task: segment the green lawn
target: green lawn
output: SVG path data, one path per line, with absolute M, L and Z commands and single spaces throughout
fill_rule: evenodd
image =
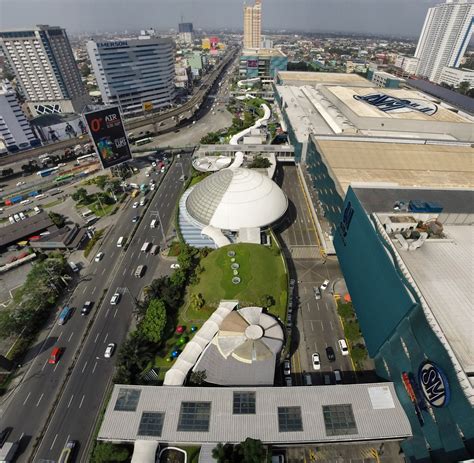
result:
M 193 311 L 189 307 L 185 314 L 186 320 L 193 320 L 206 318 L 215 310 L 222 299 L 238 299 L 241 306 L 259 305 L 260 298 L 264 295 L 271 295 L 276 303 L 269 308 L 269 312 L 284 320 L 286 316 L 287 294 L 287 278 L 282 259 L 277 247 L 267 247 L 255 244 L 233 244 L 214 251 L 201 261 L 202 272 L 199 276 L 199 282 L 195 285 L 190 287 L 188 293 L 189 299 L 192 293 L 201 293 L 205 301 L 205 308 Z M 232 284 L 233 271 L 231 267 L 231 259 L 227 254 L 230 250 L 235 251 L 235 262 L 239 264 L 238 275 L 241 279 L 240 284 Z

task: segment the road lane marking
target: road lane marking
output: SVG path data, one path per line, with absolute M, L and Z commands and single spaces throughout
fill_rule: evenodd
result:
M 311 322 L 310 320 L 311 329 L 314 333 L 314 328 L 312 320 Z
M 319 303 L 318 302 L 316 303 L 318 311 L 320 311 Z
M 23 405 L 25 405 L 29 397 L 30 397 L 31 391 L 30 391 L 27 396 L 23 403 Z
M 113 251 L 110 256 L 112 259 L 115 254 L 115 251 Z
M 127 271 L 127 268 L 124 268 L 124 270 L 122 274 L 124 277 Z
M 84 400 L 85 396 L 86 395 L 83 395 L 78 408 L 80 409 Z
M 36 405 L 36 407 L 38 407 L 43 397 L 44 393 L 42 394 L 41 395 Z
M 74 333 L 73 331 L 69 337 L 67 342 L 71 342 L 70 341 Z
M 332 321 L 330 321 L 331 330 L 334 330 L 334 327 Z
M 72 402 L 74 395 L 74 393 L 71 397 L 69 402 L 67 408 L 69 408 Z
M 58 337 L 57 340 L 58 342 L 61 337 L 63 333 L 64 332 L 61 332 Z
M 118 312 L 118 307 L 115 311 L 113 318 L 115 318 Z
M 84 373 L 86 367 L 88 362 L 86 361 L 82 370 L 82 373 Z
M 133 252 L 131 255 L 132 260 L 134 256 L 136 251 L 133 251 Z
M 108 268 L 104 268 L 101 273 L 101 275 L 103 275 L 107 269 Z
M 92 294 L 94 294 L 97 288 L 96 286 L 95 286 L 92 291 Z
M 59 362 L 57 362 L 53 370 L 54 373 L 59 365 Z
M 55 443 L 58 436 L 58 434 L 56 434 L 54 438 L 51 446 L 50 449 L 51 451 L 53 448 Z
M 93 373 L 94 373 L 97 366 L 97 362 L 95 362 L 92 372 Z
M 108 332 L 105 337 L 103 342 L 106 343 L 106 341 L 108 337 Z
M 110 308 L 108 308 L 105 314 L 105 317 L 103 318 L 107 318 L 108 314 L 109 314 Z
M 66 440 L 63 446 L 63 448 L 66 447 L 67 443 L 69 442 L 70 436 L 71 435 L 68 435 Z
M 87 286 L 84 286 L 84 288 L 82 292 L 82 294 L 86 294 L 85 293 L 87 289 Z
M 48 360 L 46 360 L 41 370 L 42 372 L 46 366 L 48 362 Z
M 309 313 L 310 311 L 310 306 L 308 302 L 307 304 L 307 309 Z
M 96 343 L 100 333 L 97 333 L 96 337 L 94 341 L 94 343 Z

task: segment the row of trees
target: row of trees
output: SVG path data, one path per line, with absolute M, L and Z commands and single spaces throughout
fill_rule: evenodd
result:
M 256 440 L 248 437 L 245 441 L 235 445 L 219 443 L 212 451 L 212 457 L 219 463 L 271 463 L 271 452 L 269 452 L 268 447 L 262 444 L 261 440 Z

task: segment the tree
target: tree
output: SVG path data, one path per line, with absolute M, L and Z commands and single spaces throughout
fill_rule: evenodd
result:
M 192 293 L 191 298 L 191 302 L 190 302 L 193 309 L 193 310 L 197 310 L 201 309 L 204 305 L 205 303 L 204 299 L 201 293 Z
M 87 63 L 85 63 L 81 65 L 80 70 L 82 77 L 88 77 L 90 74 L 90 69 Z
M 261 296 L 258 301 L 258 305 L 261 307 L 268 308 L 274 305 L 275 304 L 275 300 L 274 299 L 271 295 L 267 294 L 265 294 Z
M 353 342 L 357 341 L 360 337 L 360 327 L 358 322 L 356 321 L 352 321 L 350 322 L 345 324 L 344 327 L 344 334 L 347 340 L 351 342 Z
M 71 198 L 75 201 L 79 203 L 85 203 L 85 204 L 89 202 L 89 197 L 86 189 L 81 187 L 76 190 L 71 196 Z
M 105 190 L 105 188 L 109 180 L 108 176 L 104 175 L 100 175 L 95 178 L 95 183 L 101 190 Z
M 166 314 L 166 308 L 164 302 L 160 299 L 153 299 L 149 304 L 144 318 L 139 327 L 140 332 L 150 341 L 159 344 L 162 340 L 162 338 L 166 324 L 167 317 Z
M 348 319 L 352 318 L 354 314 L 353 311 L 352 306 L 349 304 L 339 303 L 337 309 L 339 316 L 344 319 Z
M 260 440 L 256 440 L 248 437 L 245 441 L 240 444 L 240 452 L 243 458 L 242 461 L 246 463 L 261 463 L 265 462 L 269 460 L 268 452 L 266 446 L 264 446 Z
M 202 386 L 205 382 L 207 378 L 207 375 L 205 370 L 202 370 L 198 371 L 192 371 L 189 379 L 189 383 L 194 386 Z
M 249 164 L 249 168 L 269 168 L 271 165 L 270 161 L 266 158 L 260 157 L 262 156 L 258 156 Z
M 129 460 L 129 452 L 127 448 L 114 444 L 107 442 L 97 442 L 95 446 L 92 458 L 92 463 L 108 463 L 123 462 Z
M 464 81 L 460 83 L 457 90 L 458 90 L 458 92 L 464 95 L 466 95 L 468 92 L 470 88 L 470 83 L 466 81 Z
M 367 351 L 364 347 L 360 346 L 356 346 L 351 349 L 351 356 L 354 363 L 358 363 L 359 364 L 364 361 L 367 357 Z
M 48 214 L 50 218 L 54 225 L 55 225 L 59 228 L 61 228 L 65 226 L 66 220 L 65 216 L 61 214 L 53 212 L 49 212 Z

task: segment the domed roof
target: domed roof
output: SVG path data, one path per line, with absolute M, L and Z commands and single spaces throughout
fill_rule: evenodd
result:
M 191 217 L 204 226 L 209 225 L 225 230 L 237 230 L 243 228 L 263 227 L 269 225 L 279 219 L 287 211 L 288 201 L 286 196 L 276 183 L 266 176 L 255 170 L 243 168 L 226 168 L 206 178 L 195 186 L 186 201 L 186 208 Z
M 232 312 L 224 319 L 216 336 L 215 342 L 222 356 L 226 358 L 230 356 L 239 361 L 245 363 L 251 363 L 271 358 L 281 350 L 283 343 L 283 331 L 280 325 L 275 318 L 263 312 L 261 307 L 247 307 Z

